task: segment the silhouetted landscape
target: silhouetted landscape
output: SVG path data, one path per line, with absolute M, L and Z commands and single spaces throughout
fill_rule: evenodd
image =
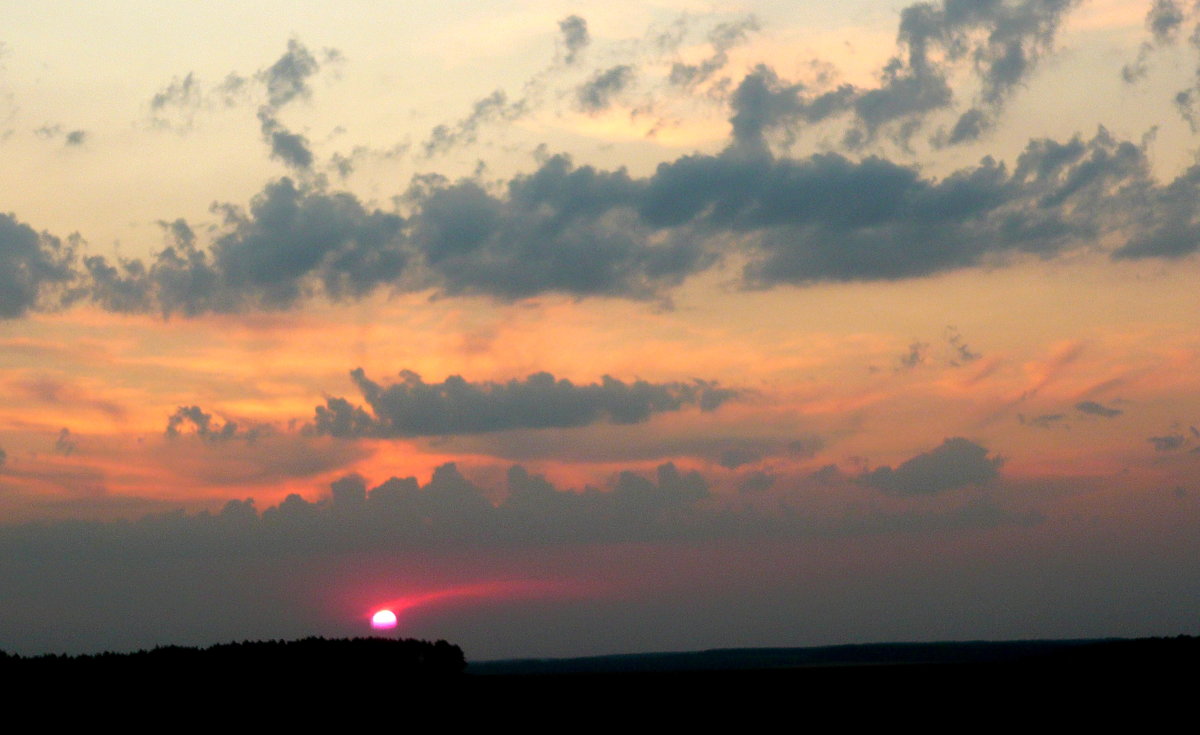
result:
M 1035 716 L 1090 721 L 1151 706 L 1158 715 L 1185 707 L 1196 661 L 1200 660 L 1200 637 L 1180 636 L 1173 638 L 989 642 L 892 643 L 801 648 L 724 649 L 695 652 L 634 654 L 567 659 L 530 659 L 468 663 L 460 647 L 443 641 L 373 638 L 246 642 L 195 648 L 170 646 L 124 654 L 15 656 L 0 652 L 0 672 L 12 692 L 41 697 L 70 690 L 75 699 L 100 701 L 132 692 L 147 696 L 214 698 L 224 691 L 293 697 L 316 686 L 321 694 L 315 702 L 372 701 L 372 696 L 395 697 L 401 692 L 431 712 L 453 705 L 455 721 L 480 723 L 529 715 L 528 706 L 543 714 L 585 711 L 605 720 L 636 712 L 652 719 L 699 721 L 714 715 L 752 716 L 801 703 L 812 714 L 838 714 L 859 723 L 918 716 L 936 721 L 984 711 L 999 719 Z M 250 704 L 230 699 L 222 706 L 239 711 Z

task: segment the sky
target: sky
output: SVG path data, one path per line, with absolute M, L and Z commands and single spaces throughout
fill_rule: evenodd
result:
M 471 660 L 751 646 L 1195 634 L 1200 601 L 1200 198 L 1200 4 L 1173 0 L 932 0 L 928 2 L 623 2 L 589 6 L 554 1 L 110 3 L 1 3 L 0 92 L 0 649 L 15 653 L 88 652 L 272 638 L 369 635 L 370 614 L 386 606 L 398 614 L 397 635 L 457 642 Z

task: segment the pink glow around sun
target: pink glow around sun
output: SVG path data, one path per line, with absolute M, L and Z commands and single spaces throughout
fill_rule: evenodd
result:
M 498 581 L 463 585 L 410 594 L 382 602 L 370 616 L 372 628 L 379 630 L 396 628 L 399 616 L 409 610 L 447 602 L 460 598 L 486 598 L 501 599 L 549 594 L 580 593 L 571 584 L 527 581 Z
M 377 630 L 383 630 L 392 629 L 397 626 L 397 616 L 391 609 L 383 609 L 374 613 L 371 618 L 371 627 Z

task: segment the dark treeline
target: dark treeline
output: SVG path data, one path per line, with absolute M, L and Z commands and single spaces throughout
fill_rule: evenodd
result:
M 273 676 L 287 678 L 301 677 L 309 673 L 352 671 L 362 675 L 375 674 L 391 677 L 452 677 L 463 673 L 466 663 L 462 649 L 443 640 L 432 642 L 410 639 L 361 638 L 336 639 L 311 637 L 293 641 L 248 641 L 214 645 L 206 648 L 165 646 L 129 653 L 106 652 L 88 655 L 57 655 L 19 656 L 0 651 L 0 674 L 34 676 L 41 675 L 141 675 L 185 679 Z

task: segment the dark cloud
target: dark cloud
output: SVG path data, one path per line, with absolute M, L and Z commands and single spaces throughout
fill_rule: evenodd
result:
M 634 209 L 644 184 L 632 180 L 625 171 L 603 172 L 589 166 L 575 168 L 566 156 L 552 156 L 533 174 L 518 176 L 509 182 L 506 196 L 493 195 L 472 180 L 435 188 L 421 198 L 413 217 L 412 237 L 429 271 L 445 294 L 484 294 L 513 299 L 551 292 L 648 298 L 712 262 L 714 256 L 694 241 L 672 238 L 655 240 Z
M 884 466 L 862 476 L 861 481 L 890 495 L 907 496 L 931 495 L 971 485 L 984 485 L 995 479 L 1003 460 L 999 457 L 988 457 L 988 449 L 964 438 L 947 438 L 940 447 L 914 457 L 895 468 Z
M 964 0 L 914 3 L 902 10 L 897 40 L 899 51 L 882 69 L 880 85 L 871 89 L 845 85 L 833 91 L 780 83 L 771 70 L 761 66 L 745 78 L 732 99 L 736 140 L 756 143 L 758 134 L 769 127 L 784 128 L 817 122 L 835 115 L 850 114 L 854 125 L 842 142 L 853 149 L 873 140 L 885 129 L 904 145 L 931 113 L 950 109 L 956 101 L 948 79 L 957 69 L 969 64 L 981 87 L 972 107 L 960 116 L 950 133 L 941 132 L 933 140 L 944 145 L 974 140 L 990 127 L 1012 92 L 1030 76 L 1042 58 L 1050 51 L 1064 15 L 1077 4 L 1076 0 L 1017 0 L 1013 2 Z
M 1148 69 L 1148 59 L 1155 47 L 1174 43 L 1186 18 L 1186 12 L 1181 3 L 1174 0 L 1155 0 L 1147 13 L 1145 24 L 1151 35 L 1151 40 L 1142 43 L 1136 60 L 1122 67 L 1122 78 L 1128 83 L 1133 83 L 1146 76 Z
M 452 125 L 439 125 L 432 130 L 429 138 L 423 145 L 425 155 L 430 156 L 447 151 L 458 146 L 470 144 L 476 141 L 479 128 L 484 124 L 495 121 L 503 121 L 510 122 L 519 118 L 528 111 L 524 100 L 518 100 L 510 104 L 504 91 L 497 89 L 490 95 L 477 101 L 467 117 Z
M 254 440 L 262 433 L 266 427 L 253 427 L 241 432 L 237 423 L 233 421 L 220 422 L 197 406 L 181 406 L 169 417 L 165 431 L 165 437 L 174 438 L 183 435 L 185 427 L 190 426 L 194 435 L 209 441 L 228 441 L 236 439 Z
M 451 376 L 441 383 L 425 383 L 420 376 L 407 370 L 401 373 L 401 382 L 386 386 L 370 381 L 360 367 L 350 373 L 369 407 L 371 413 L 340 398 L 331 398 L 317 408 L 313 429 L 318 433 L 342 437 L 367 436 L 391 437 L 472 434 L 518 429 L 569 428 L 606 421 L 618 424 L 642 423 L 657 413 L 677 411 L 692 405 L 709 412 L 736 396 L 736 392 L 705 381 L 656 384 L 643 381 L 628 383 L 606 376 L 600 382 L 580 386 L 546 373 L 535 373 L 523 381 L 471 383 L 458 376 Z
M 633 82 L 635 73 L 633 67 L 629 65 L 617 65 L 605 70 L 597 72 L 591 79 L 579 86 L 576 90 L 576 99 L 580 109 L 589 114 L 595 114 L 608 109 L 616 97 Z
M 39 233 L 10 214 L 0 214 L 0 318 L 15 318 L 46 301 L 55 301 L 54 296 L 77 277 L 74 267 L 75 247 L 73 242 L 66 243 L 46 233 Z
M 742 478 L 738 485 L 738 492 L 745 494 L 755 494 L 762 493 L 768 490 L 775 484 L 777 477 L 770 473 L 762 471 L 754 471 Z
M 578 15 L 571 15 L 557 22 L 562 38 L 562 43 L 566 50 L 563 61 L 568 65 L 574 64 L 590 42 L 590 37 L 586 20 Z
M 57 124 L 52 125 L 48 124 L 40 127 L 34 130 L 34 134 L 39 137 L 45 139 L 56 139 L 61 138 L 65 146 L 72 147 L 82 146 L 86 141 L 88 137 L 87 131 L 81 129 L 69 130 L 64 130 L 62 126 Z
M 671 83 L 683 87 L 691 87 L 706 81 L 727 65 L 729 51 L 747 40 L 750 34 L 759 30 L 759 22 L 753 15 L 738 20 L 721 23 L 710 30 L 708 38 L 713 50 L 711 55 L 694 65 L 677 62 L 672 65 L 669 79 Z
M 0 447 L 0 468 L 4 467 L 7 461 L 7 452 Z
M 272 65 L 258 73 L 257 78 L 265 85 L 268 96 L 268 104 L 272 109 L 277 109 L 297 98 L 306 98 L 312 93 L 308 80 L 319 71 L 320 65 L 315 56 L 298 39 L 290 39 L 285 53 Z
M 849 85 L 843 85 L 833 90 L 806 95 L 807 87 L 802 83 L 788 84 L 781 81 L 773 70 L 761 64 L 742 79 L 730 98 L 733 139 L 734 145 L 753 150 L 765 149 L 768 132 L 779 130 L 788 131 L 797 121 L 812 125 L 838 115 L 851 108 L 858 93 Z
M 72 298 L 88 296 L 107 309 L 187 314 L 287 308 L 317 294 L 338 300 L 359 298 L 381 287 L 403 290 L 429 288 L 441 296 L 480 295 L 513 300 L 550 293 L 660 300 L 671 287 L 729 257 L 743 263 L 742 284 L 754 288 L 842 281 L 899 280 L 1004 261 L 1020 254 L 1049 258 L 1066 249 L 1113 242 L 1115 258 L 1184 257 L 1200 248 L 1200 164 L 1163 186 L 1153 179 L 1145 149 L 1100 130 L 1091 140 L 1032 140 L 1012 167 L 989 158 L 936 180 L 916 168 L 873 156 L 855 160 L 833 152 L 788 159 L 743 143 L 754 139 L 756 122 L 742 121 L 743 141 L 716 155 L 689 155 L 659 165 L 653 174 L 635 179 L 626 171 L 575 165 L 564 155 L 544 157 L 535 171 L 489 187 L 474 178 L 451 182 L 436 176 L 417 177 L 403 201 L 411 210 L 408 218 L 364 206 L 352 193 L 328 191 L 320 179 L 300 184 L 286 177 L 267 185 L 246 210 L 227 204 L 213 206 L 224 221 L 204 248 L 190 228 L 167 227 L 169 245 L 149 260 L 85 257 L 77 274 L 71 249 L 10 219 L 0 237 L 0 258 L 19 258 L 42 267 L 8 268 L 9 278 L 32 278 L 25 290 L 8 288 L 10 317 L 32 306 L 34 286 L 82 280 Z M 949 335 L 954 362 L 968 362 L 976 355 L 957 336 Z
M 64 456 L 70 456 L 76 449 L 78 445 L 68 428 L 64 427 L 60 431 L 56 438 L 53 448 L 55 452 Z
M 288 130 L 273 116 L 267 108 L 262 108 L 259 113 L 262 135 L 269 144 L 271 149 L 271 157 L 279 160 L 289 167 L 299 170 L 309 169 L 312 165 L 314 157 L 306 137 Z
M 907 352 L 898 358 L 897 370 L 910 370 L 924 364 L 929 346 L 929 344 L 917 341 L 910 344 Z
M 1018 422 L 1024 425 L 1029 425 L 1037 428 L 1046 429 L 1050 429 L 1060 425 L 1062 421 L 1066 418 L 1066 415 L 1061 413 L 1056 413 L 1052 414 L 1042 414 L 1028 418 L 1023 414 L 1018 414 Z
M 976 361 L 982 357 L 980 353 L 972 351 L 959 331 L 953 326 L 947 326 L 944 337 L 952 350 L 953 355 L 950 361 L 951 365 L 957 366 Z
M 1122 415 L 1123 411 L 1119 409 L 1107 407 L 1095 401 L 1082 401 L 1075 405 L 1076 410 L 1086 414 L 1104 417 L 1105 418 L 1113 418 Z
M 165 315 L 236 311 L 247 308 L 285 309 L 311 294 L 318 284 L 326 295 L 335 299 L 358 298 L 384 283 L 395 283 L 403 273 L 408 256 L 399 242 L 403 220 L 397 215 L 365 209 L 353 195 L 312 189 L 285 178 L 270 184 L 252 202 L 248 213 L 228 204 L 217 208 L 225 220 L 224 231 L 215 237 L 209 250 L 200 250 L 188 225 L 180 221 L 168 228 L 173 241 L 148 265 L 136 260 L 123 260 L 114 265 L 101 256 L 86 259 L 93 299 L 111 309 L 135 311 L 156 308 Z
M 1151 443 L 1155 451 L 1160 452 L 1167 452 L 1179 450 L 1187 444 L 1187 438 L 1182 434 L 1176 433 L 1166 435 L 1149 437 L 1147 441 Z

